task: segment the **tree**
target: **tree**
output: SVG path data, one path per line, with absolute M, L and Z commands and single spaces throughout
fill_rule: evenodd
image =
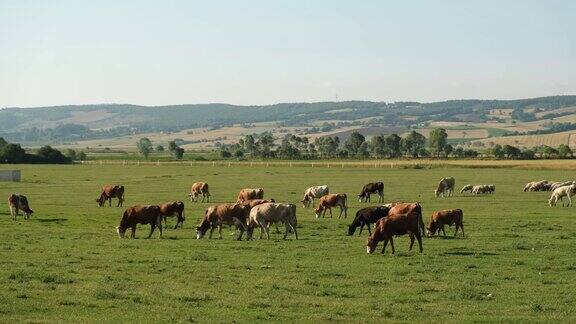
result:
M 64 155 L 70 159 L 72 161 L 78 160 L 77 159 L 77 152 L 75 150 L 71 149 L 67 149 L 64 153 Z
M 85 161 L 87 158 L 86 153 L 82 151 L 81 151 L 77 153 L 77 160 L 81 161 Z
M 363 143 L 365 143 L 365 137 L 357 131 L 353 131 L 344 143 L 344 149 L 348 152 L 348 156 L 352 157 L 356 157 L 360 158 L 364 156 L 367 146 L 363 149 L 361 148 Z
M 435 128 L 430 132 L 429 145 L 432 154 L 435 154 L 438 158 L 444 151 L 445 147 L 447 143 L 447 138 L 448 136 L 446 130 L 443 128 Z
M 504 158 L 505 154 L 501 145 L 497 144 L 495 145 L 490 150 L 490 154 L 494 156 L 495 158 L 500 159 Z
M 505 156 L 509 159 L 516 159 L 520 157 L 521 153 L 520 149 L 510 145 L 505 145 L 502 147 L 502 151 Z
M 174 151 L 174 153 L 173 153 L 176 159 L 180 160 L 182 159 L 185 152 L 185 150 L 181 147 L 177 147 Z
M 63 155 L 59 150 L 55 149 L 50 146 L 43 146 L 37 151 L 37 155 L 40 163 L 63 164 L 70 163 L 71 159 Z
M 157 145 L 156 147 L 156 151 L 159 152 L 164 152 L 165 150 L 164 146 L 160 145 Z
M 325 137 L 316 138 L 314 143 L 317 150 L 321 157 L 326 158 L 336 157 L 338 154 L 338 149 L 340 142 L 338 137 L 325 136 Z
M 250 154 L 251 156 L 256 157 L 258 154 L 257 149 L 256 142 L 253 135 L 246 135 L 244 139 L 243 144 L 244 150 Z
M 292 144 L 289 138 L 284 138 L 279 148 L 277 153 L 279 158 L 288 159 L 296 159 L 300 157 L 300 151 L 295 147 Z
M 170 141 L 168 144 L 168 148 L 169 152 L 173 154 L 176 149 L 178 146 L 175 141 Z
M 383 158 L 385 155 L 385 140 L 383 135 L 376 135 L 371 138 L 370 143 L 370 149 L 372 153 L 373 156 L 377 158 Z
M 564 144 L 560 144 L 557 151 L 560 158 L 565 158 L 572 157 L 573 153 L 570 147 Z
M 5 145 L 0 148 L 0 163 L 27 163 L 28 156 L 23 148 L 18 144 L 14 144 L 10 143 Z
M 390 158 L 396 158 L 400 156 L 401 154 L 401 137 L 396 134 L 392 134 L 387 136 L 384 138 L 384 150 L 386 155 Z
M 137 144 L 138 151 L 143 155 L 145 159 L 149 159 L 148 158 L 149 155 L 152 151 L 153 146 L 152 143 L 149 139 L 145 137 L 140 139 Z
M 271 132 L 264 132 L 258 136 L 258 141 L 257 139 L 256 145 L 258 149 L 259 154 L 264 158 L 268 158 L 273 156 L 272 149 L 273 148 L 275 139 Z
M 426 139 L 423 135 L 413 130 L 406 137 L 401 140 L 401 147 L 403 152 L 406 156 L 410 156 L 415 158 L 421 156 L 426 156 L 427 154 L 425 147 Z

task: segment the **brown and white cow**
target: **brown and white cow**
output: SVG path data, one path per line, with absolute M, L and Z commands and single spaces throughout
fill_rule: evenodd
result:
M 435 196 L 437 197 L 441 196 L 443 197 L 452 196 L 454 191 L 455 185 L 455 179 L 452 177 L 448 177 L 441 179 L 435 191 Z
M 443 233 L 444 237 L 446 237 L 444 226 L 446 225 L 451 226 L 455 224 L 456 229 L 454 233 L 455 237 L 460 227 L 462 230 L 462 236 L 464 237 L 463 217 L 463 213 L 461 209 L 453 209 L 451 210 L 447 210 L 435 211 L 432 215 L 429 225 L 427 229 L 429 236 L 433 235 L 441 230 Z
M 264 190 L 261 188 L 243 188 L 245 189 L 241 189 L 237 197 L 237 201 L 235 202 L 240 203 L 240 204 L 250 200 L 257 199 L 263 199 L 264 195 Z
M 380 241 L 384 241 L 382 252 L 384 254 L 387 243 L 390 242 L 392 250 L 393 255 L 395 251 L 393 240 L 393 237 L 396 236 L 408 234 L 410 237 L 410 246 L 409 250 L 412 250 L 415 237 L 418 241 L 420 252 L 421 254 L 423 250 L 422 245 L 422 239 L 419 228 L 419 216 L 415 213 L 408 213 L 406 214 L 400 214 L 390 215 L 381 219 L 377 222 L 372 235 L 367 242 L 367 253 L 373 253 Z
M 204 182 L 197 182 L 192 185 L 191 189 L 191 193 L 189 195 L 191 202 L 197 202 L 200 195 L 202 195 L 202 199 L 201 202 L 205 202 L 205 198 L 206 199 L 208 203 L 210 201 L 210 197 L 209 188 L 208 184 Z
M 164 227 L 167 228 L 167 217 L 177 216 L 177 222 L 174 228 L 182 227 L 185 220 L 185 204 L 181 201 L 174 201 L 172 202 L 168 202 L 158 205 L 160 209 L 160 213 L 162 214 L 164 222 Z
M 116 229 L 117 233 L 120 238 L 123 238 L 127 229 L 131 228 L 131 238 L 135 238 L 135 235 L 137 224 L 150 224 L 151 228 L 148 238 L 150 238 L 156 227 L 158 227 L 160 232 L 160 237 L 162 237 L 162 215 L 160 211 L 160 207 L 156 205 L 136 205 L 125 210 L 122 217 L 119 225 Z
M 118 198 L 118 202 L 117 207 L 121 207 L 123 205 L 125 188 L 122 186 L 114 186 L 106 185 L 102 187 L 102 191 L 99 198 L 96 201 L 100 207 L 104 206 L 106 200 L 110 201 L 109 202 L 109 207 L 111 204 L 112 198 Z
M 320 198 L 325 195 L 329 194 L 329 189 L 328 185 L 323 185 L 321 186 L 313 186 L 308 188 L 304 193 L 303 199 L 301 201 L 303 205 L 304 209 L 314 205 L 314 199 L 316 198 Z
M 346 219 L 347 215 L 347 195 L 344 193 L 339 193 L 335 194 L 329 194 L 324 196 L 320 198 L 319 206 L 315 210 L 316 218 L 324 217 L 327 209 L 330 213 L 330 217 L 333 218 L 331 208 L 336 206 L 340 207 L 340 213 L 338 218 L 341 218 L 343 212 Z
M 27 197 L 23 195 L 15 194 L 11 194 L 8 199 L 9 208 L 12 218 L 12 220 L 16 220 L 16 216 L 19 215 L 19 211 L 22 210 L 24 214 L 24 219 L 29 219 L 31 214 L 34 212 L 30 209 Z
M 359 202 L 370 202 L 370 195 L 374 193 L 378 195 L 378 201 L 379 203 L 383 202 L 384 192 L 384 186 L 383 182 L 376 182 L 374 183 L 369 183 L 363 186 L 361 193 L 359 195 L 358 194 Z
M 419 220 L 420 230 L 420 235 L 423 236 L 425 235 L 425 228 L 422 215 L 422 209 L 420 203 L 393 203 L 387 215 L 410 214 L 415 214 Z
M 210 228 L 209 238 L 211 238 L 214 231 L 218 226 L 219 234 L 219 238 L 222 239 L 222 225 L 235 225 L 240 231 L 240 233 L 236 240 L 241 240 L 243 234 L 246 229 L 246 221 L 251 208 L 241 204 L 219 204 L 208 207 L 205 211 L 205 213 L 200 223 L 196 228 L 197 239 L 201 239 Z
M 283 239 L 286 239 L 288 233 L 293 232 L 297 240 L 298 238 L 296 227 L 297 223 L 296 216 L 296 205 L 292 204 L 276 203 L 265 203 L 256 206 L 251 210 L 247 222 L 248 228 L 247 235 L 250 240 L 253 238 L 253 231 L 256 226 L 261 227 L 261 234 L 260 238 L 262 238 L 265 232 L 267 239 L 270 239 L 269 230 L 270 224 L 284 223 L 285 227 L 285 231 Z

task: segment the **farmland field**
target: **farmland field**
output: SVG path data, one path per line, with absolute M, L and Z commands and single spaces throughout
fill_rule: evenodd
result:
M 302 321 L 380 322 L 385 321 L 455 322 L 484 321 L 576 321 L 576 257 L 576 208 L 547 207 L 548 193 L 525 193 L 521 191 L 526 182 L 540 179 L 561 180 L 576 178 L 571 170 L 529 170 L 498 168 L 441 168 L 423 169 L 266 167 L 262 166 L 188 166 L 167 164 L 159 166 L 84 165 L 64 166 L 22 166 L 22 183 L 0 183 L 0 318 L 2 322 L 169 321 L 231 322 Z M 290 236 L 284 242 L 279 234 L 273 234 L 271 241 L 259 240 L 257 233 L 254 241 L 235 241 L 231 229 L 225 228 L 223 239 L 195 239 L 195 226 L 209 203 L 186 203 L 186 221 L 183 229 L 164 231 L 164 239 L 146 239 L 148 226 L 140 226 L 134 239 L 119 239 L 115 233 L 123 208 L 98 207 L 95 200 L 103 183 L 126 185 L 126 206 L 172 200 L 186 200 L 190 185 L 196 181 L 209 182 L 214 202 L 231 202 L 242 187 L 264 187 L 266 197 L 297 204 L 304 189 L 310 185 L 329 184 L 332 192 L 346 192 L 350 198 L 348 219 L 315 219 L 312 210 L 297 207 L 299 241 Z M 385 184 L 385 201 L 419 201 L 422 205 L 426 224 L 433 210 L 459 208 L 464 210 L 465 238 L 424 238 L 424 254 L 408 250 L 409 237 L 395 238 L 396 255 L 377 253 L 367 256 L 365 248 L 367 233 L 350 237 L 344 234 L 359 207 L 369 206 L 354 199 L 363 184 L 381 179 Z M 434 198 L 433 191 L 438 179 L 454 175 L 458 188 L 465 184 L 491 183 L 496 185 L 496 195 Z M 11 192 L 26 194 L 34 211 L 32 219 L 11 221 L 5 200 Z

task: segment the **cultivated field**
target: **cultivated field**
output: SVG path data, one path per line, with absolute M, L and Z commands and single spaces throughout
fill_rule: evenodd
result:
M 526 182 L 539 179 L 560 180 L 576 178 L 573 171 L 494 168 L 460 168 L 404 169 L 350 167 L 339 168 L 185 165 L 168 164 L 159 166 L 86 165 L 64 166 L 22 166 L 23 183 L 0 183 L 0 318 L 2 322 L 169 321 L 231 322 L 300 321 L 380 322 L 386 321 L 457 322 L 482 321 L 576 321 L 576 259 L 573 252 L 576 241 L 576 208 L 548 208 L 549 193 L 525 193 L 521 191 Z M 140 226 L 134 240 L 117 238 L 116 230 L 123 208 L 98 207 L 95 200 L 103 183 L 126 185 L 126 205 L 186 199 L 191 183 L 199 180 L 209 182 L 214 202 L 231 202 L 240 188 L 262 186 L 266 195 L 280 201 L 298 202 L 304 189 L 310 185 L 329 184 L 332 192 L 346 192 L 349 196 L 349 219 L 315 219 L 312 210 L 297 206 L 299 241 L 290 236 L 284 242 L 278 233 L 271 240 L 235 241 L 230 228 L 225 230 L 224 239 L 195 239 L 195 227 L 207 204 L 186 204 L 186 221 L 183 229 L 165 231 L 164 239 L 146 239 L 148 227 Z M 365 182 L 384 180 L 386 201 L 420 201 L 426 222 L 434 209 L 461 208 L 464 212 L 465 238 L 424 238 L 424 254 L 408 250 L 409 237 L 395 238 L 396 255 L 365 254 L 366 235 L 349 237 L 344 234 L 358 207 L 370 205 L 353 199 Z M 445 176 L 455 176 L 458 188 L 467 183 L 494 183 L 497 194 L 486 196 L 457 196 L 445 199 L 434 199 L 433 190 L 438 180 Z M 5 201 L 11 191 L 26 194 L 35 213 L 30 221 L 11 221 Z

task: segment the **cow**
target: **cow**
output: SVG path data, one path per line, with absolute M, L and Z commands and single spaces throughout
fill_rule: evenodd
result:
M 246 228 L 245 224 L 250 211 L 250 207 L 240 204 L 219 204 L 208 207 L 205 211 L 204 216 L 199 224 L 196 228 L 196 235 L 197 239 L 201 239 L 210 228 L 209 238 L 211 238 L 214 231 L 218 226 L 219 235 L 219 239 L 222 239 L 222 225 L 235 225 L 240 231 L 240 233 L 236 240 L 241 240 L 244 232 Z
M 441 179 L 435 191 L 435 196 L 437 197 L 441 196 L 443 197 L 450 196 L 453 194 L 455 185 L 455 179 L 452 177 L 448 177 Z
M 495 185 L 493 184 L 488 184 L 487 187 L 487 192 L 491 194 L 494 194 L 495 192 Z
M 301 201 L 303 205 L 304 208 L 308 208 L 310 205 L 314 206 L 314 198 L 321 198 L 321 197 L 329 194 L 329 188 L 326 184 L 321 186 L 313 186 L 308 188 L 304 193 L 303 199 Z
M 329 194 L 324 196 L 320 198 L 319 206 L 315 210 L 316 218 L 324 217 L 326 210 L 329 210 L 331 219 L 332 217 L 331 207 L 340 206 L 340 213 L 338 218 L 341 218 L 343 212 L 346 219 L 347 215 L 347 195 L 344 193 L 338 193 L 336 194 Z
M 236 202 L 240 204 L 244 203 L 246 201 L 256 199 L 263 199 L 264 195 L 264 190 L 261 188 L 243 188 L 245 189 L 241 189 L 237 197 L 237 201 Z
M 285 232 L 283 238 L 285 240 L 289 232 L 293 232 L 297 240 L 298 238 L 296 227 L 297 223 L 296 216 L 296 205 L 292 204 L 276 203 L 265 203 L 256 206 L 251 210 L 247 222 L 248 227 L 247 234 L 249 240 L 253 240 L 253 231 L 256 226 L 261 227 L 261 234 L 260 238 L 262 238 L 265 232 L 267 239 L 270 239 L 269 230 L 270 223 L 283 223 L 285 226 Z
M 115 186 L 106 185 L 102 187 L 102 191 L 99 198 L 96 201 L 100 207 L 104 206 L 106 200 L 110 201 L 109 202 L 109 206 L 111 206 L 111 202 L 114 197 L 118 198 L 118 202 L 117 207 L 121 207 L 123 205 L 125 188 L 123 188 L 125 187 L 120 185 L 120 186 L 117 185 Z
M 160 209 L 160 213 L 162 214 L 164 222 L 164 227 L 167 228 L 167 217 L 171 217 L 175 215 L 177 216 L 177 222 L 174 228 L 182 227 L 185 220 L 185 207 L 183 201 L 174 201 L 172 202 L 168 202 L 158 205 Z
M 381 206 L 374 206 L 361 209 L 357 212 L 355 218 L 348 228 L 348 234 L 349 236 L 353 235 L 357 227 L 360 226 L 359 236 L 362 232 L 365 225 L 366 226 L 370 236 L 371 234 L 370 224 L 376 223 L 380 219 L 387 216 L 389 211 L 391 207 Z
M 10 211 L 12 218 L 12 220 L 16 221 L 16 216 L 19 215 L 19 211 L 22 210 L 24 214 L 24 219 L 29 219 L 34 210 L 30 209 L 27 197 L 23 195 L 15 194 L 11 194 L 8 199 L 8 203 Z
M 464 186 L 463 186 L 460 191 L 460 193 L 469 192 L 471 192 L 473 188 L 473 185 L 469 184 L 468 184 Z
M 162 237 L 162 216 L 159 205 L 138 205 L 127 208 L 124 212 L 119 225 L 116 228 L 117 233 L 120 238 L 124 238 L 127 229 L 131 227 L 131 238 L 135 238 L 135 235 L 137 224 L 150 224 L 151 229 L 148 237 L 149 239 L 157 226 L 160 232 L 160 237 Z
M 563 207 L 564 205 L 563 197 L 567 197 L 569 202 L 567 206 L 572 206 L 571 196 L 573 196 L 576 192 L 576 184 L 572 184 L 570 185 L 557 188 L 553 191 L 551 196 L 549 200 L 549 205 L 550 207 L 555 206 L 558 200 L 562 200 Z
M 408 234 L 410 237 L 410 246 L 409 250 L 412 250 L 415 237 L 418 241 L 420 252 L 421 254 L 423 252 L 422 243 L 422 238 L 420 232 L 419 226 L 420 219 L 416 213 L 408 213 L 406 214 L 399 214 L 389 215 L 386 217 L 382 218 L 377 222 L 373 233 L 367 242 L 367 253 L 372 254 L 380 241 L 384 241 L 382 252 L 384 254 L 387 243 L 390 242 L 392 250 L 392 254 L 394 254 L 395 250 L 393 242 L 393 236 L 396 236 Z
M 374 193 L 378 194 L 378 201 L 379 203 L 383 202 L 384 190 L 384 186 L 383 182 L 377 182 L 375 183 L 369 183 L 363 186 L 362 190 L 358 196 L 359 200 L 359 202 L 370 202 L 370 195 Z
M 425 228 L 422 215 L 422 209 L 420 203 L 397 203 L 392 206 L 388 212 L 388 215 L 409 214 L 415 214 L 419 220 L 420 230 L 420 235 L 423 236 L 425 235 Z
M 452 224 L 455 224 L 456 229 L 454 233 L 455 237 L 460 227 L 462 230 L 462 236 L 465 236 L 464 232 L 463 221 L 463 213 L 461 209 L 454 209 L 452 210 L 447 210 L 435 211 L 432 215 L 427 229 L 429 237 L 433 235 L 441 230 L 446 238 L 446 235 L 444 225 L 452 226 Z
M 488 193 L 490 189 L 489 188 L 487 185 L 475 185 L 472 190 L 472 194 L 479 195 L 477 194 L 481 194 Z
M 206 199 L 208 203 L 210 201 L 210 197 L 209 188 L 208 184 L 204 182 L 197 182 L 192 185 L 190 194 L 189 195 L 191 202 L 197 202 L 200 195 L 202 195 L 202 199 L 201 202 L 205 202 L 205 198 Z

